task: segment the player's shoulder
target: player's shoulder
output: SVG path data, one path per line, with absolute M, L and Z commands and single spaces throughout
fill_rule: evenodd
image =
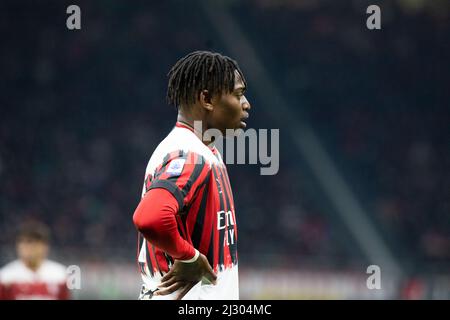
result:
M 43 262 L 42 267 L 44 269 L 57 274 L 66 274 L 66 266 L 58 262 L 51 260 L 48 259 Z
M 19 260 L 15 260 L 6 264 L 1 268 L 0 269 L 0 274 L 3 275 L 7 273 L 9 273 L 13 270 L 16 270 L 22 266 L 22 262 Z
M 59 270 L 59 271 L 67 269 L 66 268 L 66 266 L 58 262 L 52 260 L 46 259 L 45 261 L 44 259 L 43 266 L 45 266 L 47 268 L 54 270 Z
M 0 278 L 1 282 L 6 283 L 4 282 L 9 282 L 15 279 L 20 275 L 22 275 L 25 273 L 26 269 L 22 262 L 19 260 L 15 260 L 10 262 L 3 266 L 0 270 Z
M 66 267 L 60 263 L 51 260 L 45 259 L 42 263 L 37 272 L 37 276 L 43 281 L 50 283 L 56 283 L 65 282 L 67 278 Z
M 179 127 L 175 126 L 165 139 L 161 142 L 160 146 L 162 153 L 167 153 L 171 150 L 182 150 L 185 154 L 190 153 L 197 154 L 203 157 L 206 161 L 211 161 L 213 155 L 211 151 L 192 131 L 188 129 L 183 127 Z
M 33 272 L 26 267 L 23 262 L 18 259 L 9 263 L 3 267 L 0 271 L 0 279 L 2 283 L 19 282 L 28 281 L 32 281 L 35 277 Z M 66 277 L 66 267 L 59 263 L 48 259 L 43 261 L 37 272 L 40 278 L 45 281 L 52 282 L 61 282 L 65 281 Z
M 162 140 L 153 153 L 148 164 L 148 169 L 153 169 L 158 167 L 161 163 L 173 161 L 175 159 L 186 159 L 186 161 L 195 161 L 195 163 L 202 163 L 209 164 L 214 163 L 217 159 L 208 147 L 203 144 L 201 140 L 197 138 L 193 132 L 188 129 L 178 127 L 174 127 L 165 139 Z

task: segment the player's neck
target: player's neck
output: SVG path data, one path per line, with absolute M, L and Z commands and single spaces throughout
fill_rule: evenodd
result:
M 27 261 L 23 260 L 23 262 L 27 268 L 28 268 L 34 272 L 35 272 L 39 269 L 43 262 L 43 260 L 35 261 Z
M 208 146 L 213 141 L 209 140 L 205 140 L 204 137 L 203 132 L 207 131 L 206 122 L 201 119 L 195 119 L 180 112 L 179 111 L 177 119 L 177 122 L 181 123 L 189 127 L 194 133 L 204 144 Z M 202 125 L 202 127 L 201 131 L 199 131 L 197 126 L 193 126 L 195 121 L 200 121 Z

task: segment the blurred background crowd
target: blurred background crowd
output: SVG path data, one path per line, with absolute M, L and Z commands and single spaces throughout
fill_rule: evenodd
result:
M 82 30 L 70 31 L 66 28 L 66 8 L 70 3 L 62 1 L 21 1 L 0 2 L 1 68 L 0 131 L 0 261 L 2 265 L 14 258 L 14 234 L 17 225 L 27 219 L 38 219 L 50 225 L 53 256 L 67 264 L 88 261 L 92 263 L 128 264 L 138 278 L 134 264 L 137 235 L 131 219 L 140 197 L 146 164 L 154 149 L 175 124 L 176 110 L 165 103 L 167 72 L 177 59 L 191 51 L 200 49 L 218 51 L 237 59 L 245 75 L 252 72 L 234 53 L 237 47 L 251 46 L 289 107 L 283 116 L 306 123 L 312 127 L 354 195 L 361 203 L 371 224 L 395 256 L 403 270 L 402 281 L 450 274 L 450 164 L 449 123 L 450 5 L 448 1 L 403 0 L 380 1 L 382 30 L 366 29 L 367 1 L 284 0 L 218 1 L 219 10 L 225 10 L 249 42 L 226 42 L 217 33 L 203 7 L 210 5 L 200 1 L 128 2 L 124 1 L 77 1 L 82 13 Z M 255 270 L 322 270 L 326 272 L 363 272 L 371 262 L 323 191 L 293 142 L 285 133 L 290 128 L 271 122 L 270 112 L 277 112 L 277 105 L 269 105 L 262 94 L 257 95 L 258 83 L 249 82 L 247 98 L 252 102 L 250 128 L 280 128 L 280 170 L 276 176 L 260 176 L 257 165 L 228 165 L 234 193 L 239 229 L 239 256 L 244 275 Z M 391 297 L 402 297 L 400 285 Z M 431 298 L 426 289 L 421 297 Z

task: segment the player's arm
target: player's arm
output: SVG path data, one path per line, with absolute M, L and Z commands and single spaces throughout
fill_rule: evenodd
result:
M 174 196 L 168 190 L 161 188 L 156 188 L 148 191 L 142 199 L 135 211 L 133 217 L 133 221 L 136 227 L 147 240 L 167 253 L 175 259 L 187 260 L 193 258 L 196 253 L 194 247 L 184 239 L 181 236 L 178 230 L 176 215 L 178 211 L 178 203 Z
M 182 238 L 178 230 L 177 222 L 175 217 L 179 209 L 178 201 L 168 190 L 161 188 L 156 188 L 148 191 L 142 199 L 134 213 L 133 218 L 134 223 L 137 228 L 149 242 L 153 244 L 169 254 L 176 260 L 170 270 L 162 279 L 159 291 L 155 292 L 156 295 L 167 295 L 181 288 L 181 291 L 177 298 L 180 299 L 199 281 L 204 277 L 215 283 L 216 277 L 206 257 L 197 250 L 188 242 Z

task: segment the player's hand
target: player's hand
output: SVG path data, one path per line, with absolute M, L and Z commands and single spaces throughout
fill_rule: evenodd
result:
M 200 253 L 196 261 L 191 263 L 188 263 L 176 260 L 168 273 L 161 278 L 161 284 L 157 287 L 160 289 L 153 293 L 156 295 L 168 295 L 179 289 L 182 289 L 176 299 L 180 300 L 204 277 L 209 280 L 212 284 L 216 284 L 217 277 L 205 256 Z

